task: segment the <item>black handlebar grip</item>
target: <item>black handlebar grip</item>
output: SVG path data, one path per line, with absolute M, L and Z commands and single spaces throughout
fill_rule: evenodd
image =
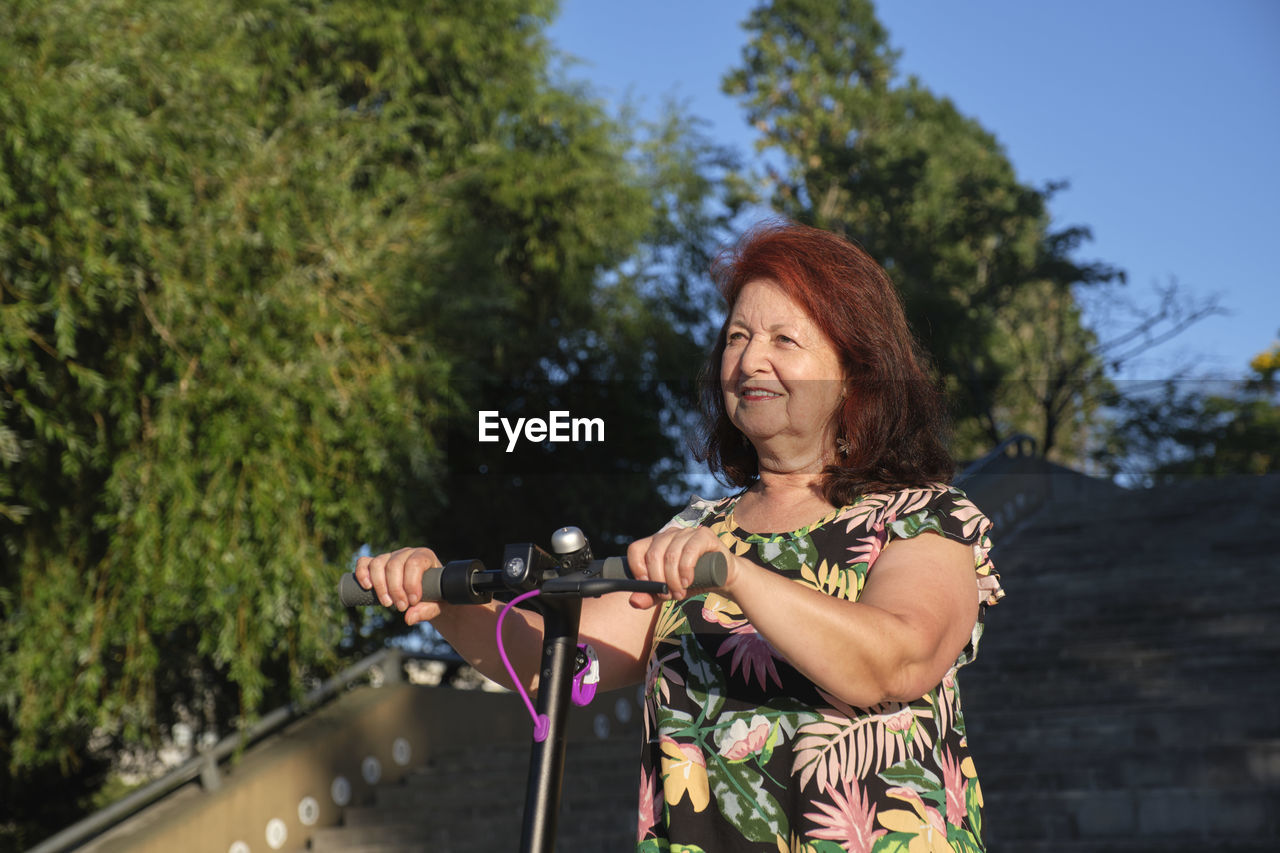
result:
M 695 565 L 694 576 L 690 589 L 712 588 L 721 586 L 726 582 L 728 573 L 728 561 L 722 552 L 709 552 L 701 556 Z M 628 579 L 632 577 L 625 557 L 612 557 L 604 559 L 600 577 L 611 579 Z
M 345 607 L 352 607 L 374 605 L 381 604 L 377 599 L 375 591 L 371 589 L 367 590 L 360 586 L 353 573 L 346 573 L 340 578 L 339 587 L 339 597 L 341 604 Z
M 346 573 L 339 580 L 339 597 L 341 604 L 346 607 L 381 605 L 373 588 L 367 590 L 360 586 L 353 573 Z M 444 572 L 443 566 L 425 571 L 422 576 L 422 601 L 442 601 L 441 583 Z

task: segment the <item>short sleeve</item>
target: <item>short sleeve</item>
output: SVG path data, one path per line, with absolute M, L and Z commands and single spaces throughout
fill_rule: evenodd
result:
M 993 606 L 1006 595 L 990 557 L 992 523 L 961 489 L 948 486 L 934 489 L 908 490 L 897 494 L 899 504 L 886 506 L 882 520 L 886 533 L 886 543 L 895 539 L 907 539 L 928 531 L 972 546 L 981 606 Z
M 969 643 L 957 659 L 956 666 L 961 666 L 975 659 L 979 642 L 984 630 L 985 611 L 1006 596 L 990 557 L 992 523 L 961 489 L 941 484 L 934 487 L 902 490 L 894 493 L 868 495 L 842 517 L 853 523 L 864 524 L 886 544 L 898 539 L 909 539 L 924 533 L 935 533 L 971 546 L 978 588 L 979 612 Z

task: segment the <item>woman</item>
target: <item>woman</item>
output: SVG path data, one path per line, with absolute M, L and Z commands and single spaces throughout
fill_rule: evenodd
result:
M 708 365 L 706 458 L 712 470 L 743 490 L 719 502 L 696 499 L 665 528 L 627 548 L 634 575 L 667 582 L 669 595 L 606 596 L 584 602 L 581 633 L 599 652 L 603 688 L 645 682 L 647 742 L 641 777 L 638 849 L 815 851 L 890 849 L 981 850 L 981 794 L 967 750 L 954 670 L 975 657 L 984 609 L 1004 595 L 987 556 L 989 522 L 959 491 L 946 486 L 954 466 L 946 450 L 942 402 L 920 362 L 895 291 L 884 272 L 860 249 L 829 233 L 785 222 L 755 229 L 713 271 L 730 310 Z M 357 579 L 404 612 L 409 625 L 428 618 L 481 672 L 502 678 L 492 637 L 495 609 L 419 602 L 421 572 L 441 564 L 429 549 L 406 549 L 358 562 Z M 688 586 L 697 557 L 714 550 L 726 555 L 730 571 L 723 587 L 691 596 Z M 515 665 L 536 686 L 539 616 L 520 611 L 526 658 Z

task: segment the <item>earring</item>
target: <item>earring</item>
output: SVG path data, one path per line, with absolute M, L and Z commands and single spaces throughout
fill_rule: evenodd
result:
M 836 441 L 836 448 L 838 453 L 843 456 L 847 456 L 851 450 L 851 443 L 841 436 Z

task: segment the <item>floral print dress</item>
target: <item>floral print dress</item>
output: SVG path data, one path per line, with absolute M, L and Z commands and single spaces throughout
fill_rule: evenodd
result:
M 642 770 L 637 850 L 719 853 L 737 851 L 917 853 L 982 851 L 982 795 L 968 751 L 955 671 L 975 657 L 986 609 L 1004 595 L 988 557 L 990 521 L 956 488 L 943 485 L 865 496 L 808 527 L 785 534 L 751 534 L 734 525 L 732 513 L 737 497 L 716 502 L 696 499 L 670 524 L 709 527 L 738 555 L 829 595 L 856 601 L 880 551 L 893 540 L 932 532 L 972 545 L 980 599 L 979 616 L 969 643 L 938 686 L 917 701 L 860 708 L 844 705 L 791 667 L 727 597 L 711 592 L 664 604 L 659 612 L 645 684 L 645 753 Z

